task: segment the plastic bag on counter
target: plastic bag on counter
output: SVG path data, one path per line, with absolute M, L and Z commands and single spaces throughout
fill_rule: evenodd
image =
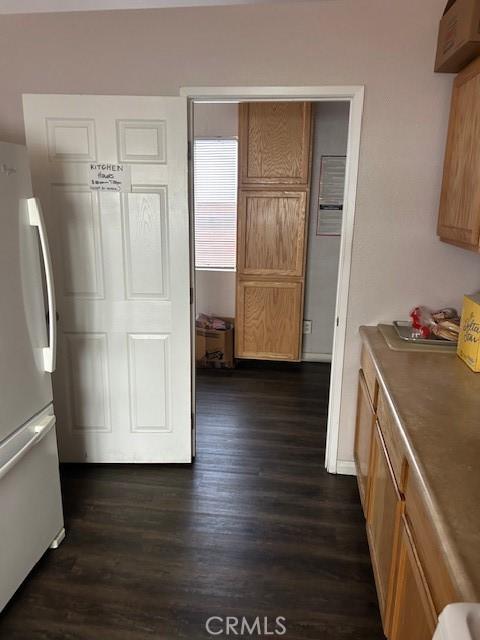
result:
M 446 340 L 457 342 L 460 329 L 460 319 L 456 310 L 452 308 L 446 308 L 432 312 L 428 307 L 422 306 L 417 306 L 410 312 L 410 316 L 413 328 L 417 330 L 419 334 L 422 338 L 429 338 L 433 336 Z
M 410 316 L 413 328 L 418 330 L 419 334 L 422 338 L 429 338 L 432 332 L 432 325 L 435 324 L 432 313 L 427 307 L 423 306 L 417 306 L 410 312 Z

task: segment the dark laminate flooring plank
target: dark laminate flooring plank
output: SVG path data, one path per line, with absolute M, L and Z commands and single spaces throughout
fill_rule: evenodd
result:
M 328 404 L 329 365 L 319 364 L 289 365 L 245 362 L 235 372 L 200 371 L 197 381 L 198 445 L 194 466 L 66 465 L 61 469 L 68 536 L 58 551 L 47 553 L 0 617 L 0 638 L 13 640 L 193 640 L 211 638 L 204 629 L 209 616 L 287 617 L 287 632 L 283 637 L 289 640 L 375 640 L 383 638 L 360 504 L 354 478 L 327 475 L 324 468 L 325 429 Z

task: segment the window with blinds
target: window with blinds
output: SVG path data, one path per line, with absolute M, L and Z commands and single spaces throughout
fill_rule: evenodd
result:
M 214 138 L 210 139 L 195 139 L 194 144 L 194 205 L 195 227 L 195 264 L 198 269 L 234 270 L 236 265 L 236 233 L 238 141 L 232 138 Z

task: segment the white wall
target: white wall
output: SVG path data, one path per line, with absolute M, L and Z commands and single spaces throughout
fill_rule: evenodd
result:
M 196 309 L 197 313 L 204 313 L 222 316 L 231 317 L 235 316 L 235 272 L 196 270 Z
M 235 317 L 235 285 L 236 281 L 235 272 L 223 271 L 196 270 L 196 313 L 209 313 L 217 315 L 231 317 Z M 234 137 L 238 135 L 238 105 L 229 103 L 199 103 L 194 105 L 194 137 Z
M 312 321 L 312 333 L 304 335 L 303 346 L 303 357 L 308 360 L 321 359 L 330 356 L 332 352 L 338 272 L 338 263 L 340 243 L 340 237 L 316 236 L 321 155 L 346 155 L 348 135 L 349 111 L 348 103 L 334 102 L 316 103 L 314 110 L 314 138 L 313 147 L 310 208 L 305 300 L 304 318 Z
M 460 306 L 463 292 L 480 289 L 480 256 L 440 242 L 435 235 L 452 80 L 452 76 L 433 74 L 438 23 L 446 0 L 346 0 L 303 2 L 184 9 L 3 16 L 0 22 L 0 139 L 22 143 L 24 139 L 21 92 L 83 93 L 145 95 L 177 95 L 181 86 L 304 85 L 365 85 L 366 91 L 348 310 L 339 456 L 343 460 L 352 460 L 355 407 L 360 344 L 358 325 L 405 317 L 414 303 Z

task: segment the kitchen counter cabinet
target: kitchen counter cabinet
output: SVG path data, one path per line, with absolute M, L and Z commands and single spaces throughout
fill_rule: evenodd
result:
M 362 327 L 360 331 L 363 342 L 359 388 L 366 390 L 375 423 L 366 472 L 365 457 L 359 459 L 357 442 L 365 442 L 365 417 L 360 418 L 361 400 L 357 417 L 356 460 L 360 491 L 367 506 L 367 529 L 385 634 L 392 640 L 430 638 L 429 634 L 444 606 L 452 601 L 480 601 L 480 466 L 478 462 L 480 450 L 480 377 L 469 370 L 454 354 L 391 351 L 377 327 Z M 410 615 L 421 616 L 418 633 L 411 637 L 408 622 Z M 370 379 L 369 388 L 363 384 L 365 368 Z

